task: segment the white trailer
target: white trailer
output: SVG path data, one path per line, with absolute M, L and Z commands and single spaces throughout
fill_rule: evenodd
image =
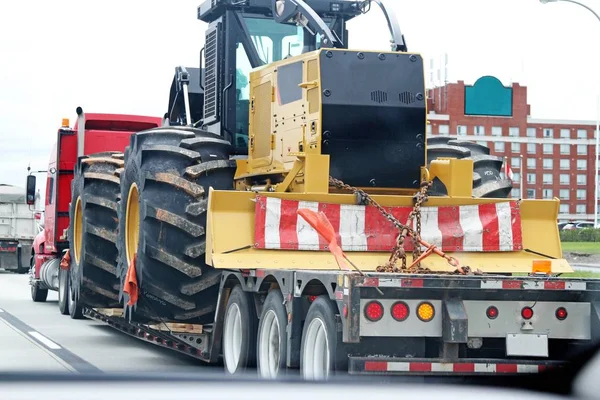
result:
M 5 184 L 0 184 L 0 268 L 6 270 L 14 271 L 18 273 L 26 273 L 29 271 L 31 254 L 31 248 L 36 235 L 41 231 L 42 214 L 39 210 L 39 204 L 40 194 L 36 192 L 36 201 L 34 206 L 29 206 L 26 202 L 26 192 L 24 188 Z

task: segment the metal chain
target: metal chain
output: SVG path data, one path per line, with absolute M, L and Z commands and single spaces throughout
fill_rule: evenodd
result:
M 407 265 L 406 254 L 404 248 L 404 240 L 410 233 L 413 241 L 413 259 L 415 260 L 421 256 L 421 247 L 419 242 L 421 231 L 421 205 L 428 200 L 428 191 L 433 182 L 423 182 L 418 193 L 413 197 L 414 203 L 413 209 L 409 215 L 407 224 L 403 224 L 396 218 L 388 212 L 364 191 L 346 184 L 340 180 L 330 177 L 329 183 L 339 189 L 350 191 L 354 193 L 363 201 L 373 206 L 389 221 L 399 230 L 399 234 L 396 240 L 396 244 L 387 263 L 377 268 L 377 272 L 399 272 L 407 270 Z M 426 268 L 422 268 L 419 262 L 415 267 L 415 271 L 410 272 L 431 273 L 432 271 Z M 401 268 L 396 267 L 399 259 L 402 263 Z M 415 220 L 416 230 L 410 227 Z

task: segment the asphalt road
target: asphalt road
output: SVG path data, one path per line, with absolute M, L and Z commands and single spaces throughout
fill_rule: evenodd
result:
M 49 292 L 47 301 L 43 303 L 34 303 L 31 299 L 27 275 L 18 275 L 0 270 L 0 352 L 0 372 L 62 372 L 69 371 L 75 373 L 97 372 L 132 373 L 142 372 L 179 371 L 183 373 L 220 372 L 222 367 L 209 366 L 192 358 L 135 339 L 93 320 L 74 320 L 59 313 L 57 292 Z

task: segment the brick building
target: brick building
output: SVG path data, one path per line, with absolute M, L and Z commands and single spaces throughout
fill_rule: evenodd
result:
M 593 220 L 594 213 L 595 141 L 596 121 L 586 121 L 551 119 L 537 119 L 530 116 L 530 106 L 527 102 L 527 88 L 516 83 L 507 88 L 495 77 L 485 76 L 480 78 L 472 86 L 459 82 L 428 90 L 428 135 L 447 135 L 478 142 L 490 147 L 492 154 L 503 157 L 510 165 L 514 175 L 513 180 L 514 187 L 512 197 L 517 198 L 521 196 L 521 173 L 523 185 L 522 198 L 560 198 L 559 220 Z

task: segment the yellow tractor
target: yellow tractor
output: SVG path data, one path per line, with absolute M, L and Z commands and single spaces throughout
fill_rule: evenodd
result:
M 208 0 L 198 8 L 198 18 L 209 24 L 203 53 L 204 68 L 177 68 L 164 126 L 134 134 L 124 156 L 119 207 L 118 272 L 126 320 L 134 320 L 146 340 L 176 345 L 179 350 L 213 363 L 222 359 L 228 372 L 236 373 L 257 365 L 262 377 L 276 377 L 287 369 L 300 368 L 305 378 L 323 378 L 341 369 L 356 373 L 466 373 L 535 372 L 565 358 L 573 343 L 587 343 L 597 332 L 598 313 L 592 313 L 594 283 L 556 278 L 552 274 L 573 271 L 562 255 L 557 226 L 558 200 L 508 199 L 512 184 L 500 176 L 502 159 L 490 155 L 489 149 L 474 143 L 446 138 L 426 139 L 426 95 L 422 56 L 408 51 L 393 10 L 382 1 L 318 0 Z M 377 6 L 382 9 L 392 40 L 388 51 L 349 50 L 347 22 Z M 86 315 L 106 321 L 130 334 L 122 318 L 116 322 L 90 309 Z M 188 333 L 176 333 L 175 323 L 190 325 Z M 169 340 L 160 325 L 169 327 Z

